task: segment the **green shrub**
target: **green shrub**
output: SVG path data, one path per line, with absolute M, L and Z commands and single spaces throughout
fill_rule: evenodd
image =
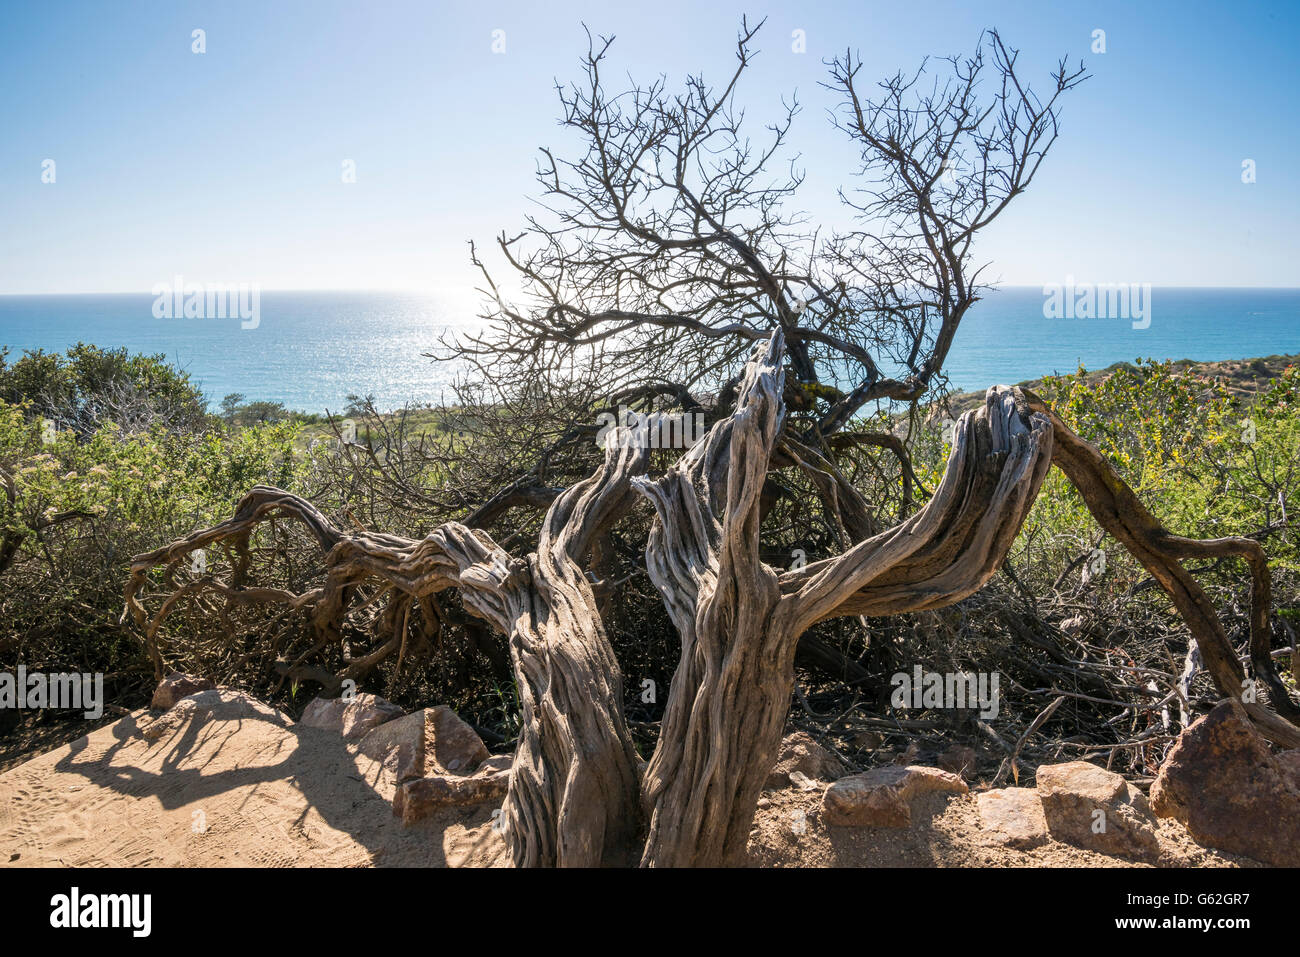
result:
M 130 558 L 193 530 L 225 519 L 248 487 L 260 483 L 291 484 L 295 467 L 292 456 L 293 426 L 250 428 L 229 437 L 216 430 L 181 434 L 156 425 L 151 431 L 126 435 L 116 423 L 107 423 L 85 437 L 68 430 L 50 434 L 29 407 L 0 402 L 0 536 L 0 667 L 11 668 L 17 661 L 35 669 L 121 673 L 125 681 L 147 668 L 139 640 L 118 623 Z

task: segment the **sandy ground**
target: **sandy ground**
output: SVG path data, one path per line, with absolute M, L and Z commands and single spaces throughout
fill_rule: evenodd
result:
M 505 843 L 490 828 L 490 808 L 448 812 L 406 829 L 391 813 L 392 788 L 384 783 L 379 764 L 346 749 L 337 733 L 295 725 L 272 708 L 263 705 L 234 714 L 201 715 L 151 743 L 139 733 L 152 718 L 142 710 L 0 775 L 0 866 L 252 866 L 256 867 L 485 866 L 504 862 Z
M 298 726 L 269 706 L 238 696 L 227 708 L 179 722 L 153 742 L 140 733 L 153 719 L 148 711 L 137 712 L 0 775 L 0 866 L 252 866 L 256 867 L 503 866 L 506 862 L 504 841 L 491 830 L 491 807 L 448 811 L 405 829 L 391 813 L 392 788 L 378 763 L 347 749 L 336 732 Z M 764 793 L 751 837 L 750 865 L 763 867 L 1020 866 L 1133 866 L 1131 862 L 1052 841 L 1030 852 L 996 846 L 981 830 L 973 796 L 931 795 L 917 803 L 911 828 L 840 828 L 821 824 L 821 792 L 789 789 Z M 1175 822 L 1161 821 L 1162 866 L 1250 866 L 1254 862 L 1198 847 Z
M 913 806 L 913 819 L 910 828 L 828 827 L 821 822 L 821 791 L 784 790 L 764 793 L 748 847 L 753 866 L 768 867 L 1150 867 L 1119 857 L 1093 852 L 1053 840 L 1032 850 L 1024 851 L 998 846 L 981 828 L 974 794 L 955 795 L 933 794 L 922 796 Z M 1163 818 L 1158 824 L 1161 855 L 1155 867 L 1223 867 L 1260 866 L 1255 861 L 1198 846 L 1180 824 Z

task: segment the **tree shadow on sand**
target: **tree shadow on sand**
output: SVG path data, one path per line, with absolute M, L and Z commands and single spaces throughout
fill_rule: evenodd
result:
M 302 810 L 284 826 L 304 834 L 309 812 L 315 810 L 328 826 L 349 836 L 368 855 L 373 866 L 450 866 L 442 836 L 448 825 L 476 828 L 490 821 L 491 806 L 448 810 L 407 828 L 391 811 L 392 787 L 380 784 L 381 764 L 356 755 L 336 732 L 294 724 L 271 708 L 242 705 L 236 715 L 224 700 L 218 709 L 196 711 L 150 742 L 143 732 L 153 721 L 148 712 L 137 712 L 110 726 L 116 742 L 97 756 L 82 759 L 91 746 L 88 736 L 77 739 L 54 767 L 59 772 L 79 774 L 96 785 L 138 799 L 155 799 L 168 811 L 196 805 L 234 792 L 273 783 L 287 783 L 302 796 Z M 160 749 L 163 753 L 159 771 L 140 765 L 157 764 Z M 235 814 L 247 809 L 247 798 L 237 803 Z M 137 748 L 141 751 L 128 757 L 124 751 Z

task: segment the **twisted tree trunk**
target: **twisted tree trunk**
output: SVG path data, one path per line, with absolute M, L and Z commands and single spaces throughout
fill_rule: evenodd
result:
M 960 420 L 944 481 L 924 509 L 896 528 L 867 539 L 841 555 L 782 575 L 759 561 L 758 497 L 782 420 L 781 338 L 778 332 L 749 369 L 732 419 L 719 425 L 658 482 L 633 482 L 654 503 L 659 516 L 647 550 L 647 566 L 683 639 L 682 659 L 671 685 L 658 747 L 647 769 L 645 793 L 651 812 L 649 836 L 642 862 L 648 865 L 715 865 L 735 862 L 743 854 L 761 786 L 776 756 L 792 688 L 794 652 L 799 636 L 815 622 L 842 614 L 880 615 L 952 604 L 976 590 L 999 569 L 1050 464 L 1052 429 L 1014 390 L 991 389 L 984 409 Z
M 959 420 L 944 477 L 928 503 L 901 525 L 860 540 L 838 556 L 782 572 L 758 558 L 763 482 L 773 466 L 815 467 L 825 501 L 849 495 L 847 529 L 863 529 L 856 493 L 831 464 L 782 434 L 784 344 L 779 331 L 757 349 L 744 374 L 733 414 L 719 421 L 661 479 L 642 479 L 648 455 L 623 432 L 614 433 L 601 471 L 558 496 L 546 515 L 536 551 L 519 560 L 502 551 L 485 532 L 450 522 L 420 541 L 370 532 L 344 533 L 305 500 L 276 489 L 255 487 L 228 521 L 133 560 L 125 610 L 142 630 L 157 673 L 164 671 L 157 631 L 182 594 L 207 587 L 233 604 L 272 601 L 310 609 L 321 641 L 337 640 L 359 583 L 376 580 L 393 593 L 387 622 L 401 624 L 388 649 L 403 644 L 407 608 L 443 589 L 458 588 L 465 606 L 507 637 L 519 691 L 522 725 L 505 810 L 513 860 L 525 866 L 607 865 L 686 866 L 736 863 L 744 852 L 760 789 L 776 757 L 792 688 L 794 651 L 801 633 L 817 622 L 840 615 L 886 615 L 945 606 L 974 593 L 1000 568 L 1053 461 L 1078 488 L 1098 522 L 1136 556 L 1167 592 L 1187 623 L 1222 694 L 1241 698 L 1245 676 L 1216 612 L 1179 559 L 1233 554 L 1246 558 L 1252 574 L 1252 666 L 1277 711 L 1294 720 L 1298 712 L 1274 671 L 1268 645 L 1269 577 L 1259 544 L 1241 538 L 1198 542 L 1173 536 L 1161 527 L 1100 454 L 1076 435 L 1034 394 L 1001 386 L 988 390 L 984 406 Z M 646 551 L 648 570 L 682 639 L 682 653 L 669 692 L 658 745 L 640 782 L 636 755 L 624 719 L 621 675 L 583 569 L 595 540 L 629 507 L 637 492 L 649 499 L 657 513 Z M 305 522 L 325 553 L 327 584 L 302 595 L 244 584 L 248 537 L 257 524 L 280 514 Z M 201 581 L 178 589 L 151 620 L 139 599 L 153 567 L 175 568 L 191 551 L 216 543 L 236 549 L 233 582 Z M 1249 700 L 1246 707 L 1265 735 L 1289 746 L 1300 746 L 1300 729 L 1277 714 Z
M 255 525 L 280 515 L 304 522 L 325 552 L 327 580 L 323 587 L 299 596 L 277 589 L 240 589 L 199 581 L 237 603 L 277 601 L 311 609 L 320 641 L 337 641 L 357 584 L 375 578 L 392 591 L 397 605 L 423 599 L 447 588 L 457 587 L 466 607 L 508 637 L 521 708 L 521 729 L 505 811 L 507 834 L 515 863 L 528 866 L 593 866 L 633 862 L 642 821 L 636 754 L 624 720 L 621 672 L 603 628 L 592 591 L 580 567 L 597 532 L 612 522 L 631 503 L 630 475 L 645 468 L 647 451 L 611 442 L 602 471 L 560 495 L 547 514 L 536 551 L 520 561 L 498 548 L 487 533 L 450 522 L 419 541 L 370 532 L 344 533 L 307 501 L 278 489 L 258 486 L 243 498 L 231 520 L 133 560 L 124 610 L 142 628 L 158 678 L 164 671 L 156 640 L 158 629 L 189 586 L 174 593 L 151 621 L 139 599 L 151 569 L 163 564 L 171 571 L 193 551 L 214 544 L 231 544 L 242 554 Z M 396 639 L 384 647 L 390 652 L 399 646 Z M 404 623 L 402 614 L 384 616 Z

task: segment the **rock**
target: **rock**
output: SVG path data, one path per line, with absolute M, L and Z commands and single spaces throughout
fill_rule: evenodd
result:
M 798 772 L 810 779 L 833 781 L 847 773 L 847 768 L 839 757 L 822 746 L 806 732 L 794 732 L 783 739 L 777 763 L 769 773 L 765 786 L 768 790 L 784 788 L 790 785 L 792 772 Z
M 1300 790 L 1300 749 L 1282 751 L 1274 756 L 1282 770 L 1290 779 L 1296 788 Z
M 318 698 L 309 703 L 305 709 L 299 723 L 305 726 L 337 731 L 346 740 L 360 739 L 373 729 L 386 722 L 404 716 L 401 708 L 375 695 L 359 692 L 350 699 L 337 698 L 331 699 Z
M 807 791 L 818 790 L 822 788 L 823 784 L 815 779 L 810 778 L 801 771 L 796 770 L 789 773 L 790 784 L 794 787 L 798 789 Z
M 1025 850 L 1040 846 L 1049 840 L 1049 832 L 1040 797 L 1034 788 L 1006 788 L 976 794 L 976 801 L 982 829 L 994 842 L 1008 847 Z
M 1159 856 L 1160 849 L 1153 819 L 1146 797 L 1118 774 L 1083 760 L 1055 765 L 1040 766 L 1037 772 L 1037 790 L 1051 837 L 1086 849 L 1142 860 L 1152 860 Z
M 940 769 L 959 775 L 965 780 L 974 775 L 976 764 L 976 753 L 973 748 L 967 746 L 955 745 L 947 749 L 938 756 L 936 763 Z
M 367 756 L 383 762 L 392 772 L 397 783 L 414 778 L 447 774 L 469 775 L 490 757 L 488 750 L 475 731 L 446 706 L 437 706 L 387 721 L 367 733 L 359 742 L 358 749 Z M 510 756 L 503 756 L 509 769 Z
M 143 727 L 140 734 L 148 741 L 156 741 L 196 719 L 233 721 L 250 720 L 263 720 L 284 728 L 291 723 L 287 716 L 270 706 L 241 692 L 225 689 L 213 689 L 186 696 L 159 717 Z
M 150 708 L 156 710 L 169 710 L 182 698 L 204 691 L 216 689 L 215 683 L 207 679 L 197 678 L 175 671 L 160 682 L 153 695 Z
M 394 815 L 400 818 L 403 824 L 408 826 L 436 811 L 448 807 L 466 807 L 497 801 L 505 797 L 509 785 L 510 773 L 497 771 L 468 776 L 440 775 L 424 777 L 406 781 L 397 790 L 392 803 Z
M 1294 751 L 1274 756 L 1236 701 L 1224 701 L 1185 730 L 1164 761 L 1151 788 L 1151 803 L 1156 815 L 1178 819 L 1197 843 L 1246 856 L 1276 866 L 1300 866 L 1300 779 L 1296 776 L 1297 757 Z
M 911 803 L 919 796 L 930 792 L 965 793 L 969 790 L 959 776 L 938 769 L 925 767 L 889 765 L 842 778 L 828 788 L 823 797 L 823 811 L 826 824 L 845 826 L 907 827 L 911 822 Z
M 476 774 L 493 773 L 503 771 L 510 771 L 513 765 L 513 755 L 507 754 L 491 756 L 481 763 L 475 773 Z

